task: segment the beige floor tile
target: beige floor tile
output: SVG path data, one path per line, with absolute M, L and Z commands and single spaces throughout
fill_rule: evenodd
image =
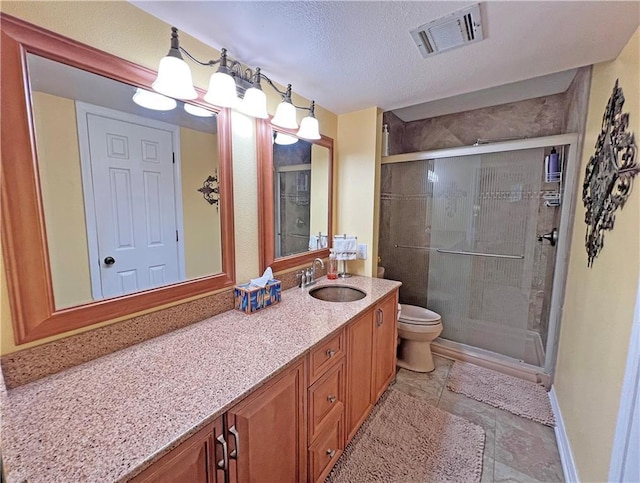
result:
M 490 483 L 494 482 L 494 465 L 495 443 L 495 438 L 493 433 L 485 431 L 485 444 L 483 458 L 483 471 L 481 481 L 481 483 Z
M 536 483 L 540 481 L 533 478 L 520 472 L 509 466 L 502 463 L 496 461 L 494 468 L 494 483 Z
M 496 464 L 501 463 L 536 480 L 552 482 L 563 481 L 563 474 L 555 439 L 547 429 L 552 430 L 541 425 L 537 428 L 527 424 L 532 431 L 521 429 L 523 425 L 514 426 L 502 420 L 497 420 L 495 431 L 495 456 Z
M 494 433 L 495 423 L 495 408 L 467 397 L 461 394 L 455 393 L 445 388 L 442 392 L 438 405 L 439 408 L 454 414 L 461 416 L 470 421 L 481 426 L 489 433 Z
M 406 382 L 401 380 L 397 380 L 392 387 L 396 390 L 400 391 L 404 393 L 423 400 L 435 406 L 437 406 L 440 395 L 438 391 L 430 391 L 424 388 Z

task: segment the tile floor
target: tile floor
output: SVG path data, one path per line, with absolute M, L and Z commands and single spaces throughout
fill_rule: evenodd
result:
M 483 467 L 482 483 L 523 482 L 564 482 L 563 473 L 553 428 L 529 420 L 450 391 L 445 387 L 448 374 L 453 361 L 434 355 L 436 369 L 426 375 L 399 368 L 394 388 L 416 397 L 423 399 L 441 409 L 460 416 L 483 427 L 486 433 Z

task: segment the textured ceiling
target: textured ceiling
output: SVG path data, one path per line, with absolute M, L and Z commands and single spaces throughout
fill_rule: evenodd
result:
M 521 97 L 536 97 L 546 82 L 543 76 L 615 58 L 640 23 L 640 1 L 617 2 L 607 1 L 481 2 L 481 13 L 485 40 L 423 59 L 408 31 L 416 27 L 475 2 L 429 2 L 384 1 L 376 2 L 271 2 L 237 1 L 231 2 L 133 1 L 138 7 L 216 48 L 226 47 L 232 56 L 249 66 L 260 66 L 265 74 L 282 84 L 292 83 L 294 91 L 338 114 L 375 106 L 387 111 L 486 90 L 494 102 L 500 103 L 500 92 L 489 88 L 540 77 L 520 86 L 524 91 Z

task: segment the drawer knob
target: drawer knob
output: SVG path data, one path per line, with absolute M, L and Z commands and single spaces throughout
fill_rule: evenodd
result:
M 327 357 L 331 358 L 332 357 L 336 354 L 336 351 L 331 349 L 328 349 L 326 352 Z
M 335 450 L 328 449 L 327 448 L 326 453 L 330 459 L 334 457 L 336 452 Z
M 337 400 L 336 396 L 331 395 L 330 394 L 327 398 L 328 401 L 332 404 Z

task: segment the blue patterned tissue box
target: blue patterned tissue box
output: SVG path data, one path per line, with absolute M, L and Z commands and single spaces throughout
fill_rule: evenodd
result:
M 278 303 L 281 299 L 281 282 L 272 278 L 265 287 L 252 287 L 250 283 L 238 285 L 234 288 L 235 308 L 248 314 L 253 313 L 261 309 Z

